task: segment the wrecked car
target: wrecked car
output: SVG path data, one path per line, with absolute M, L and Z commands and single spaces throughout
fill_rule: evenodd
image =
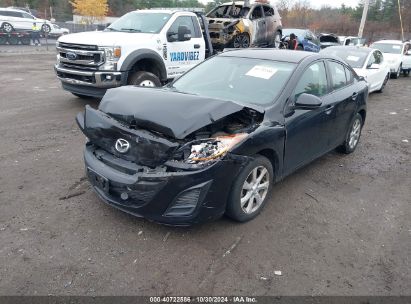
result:
M 321 49 L 323 49 L 332 46 L 340 46 L 340 42 L 339 37 L 333 34 L 321 33 L 319 36 L 320 45 Z
M 128 86 L 108 90 L 97 109 L 86 106 L 85 112 L 79 113 L 76 120 L 80 128 L 87 138 L 84 154 L 86 173 L 93 188 L 103 201 L 128 213 L 161 223 L 173 225 L 188 225 L 216 219 L 225 214 L 241 223 L 256 217 L 269 199 L 273 184 L 307 163 L 337 147 L 345 153 L 352 153 L 357 146 L 366 115 L 367 83 L 357 76 L 349 66 L 334 57 L 312 53 L 265 49 L 250 49 L 225 52 L 200 64 L 166 87 L 150 88 Z M 214 73 L 217 66 L 220 73 Z
M 268 1 L 261 0 L 259 1 L 235 1 L 222 4 L 215 8 L 206 15 L 208 22 L 208 26 L 213 47 L 217 50 L 222 50 L 225 48 L 243 48 L 265 46 L 270 46 L 278 48 L 281 42 L 282 30 L 281 18 L 276 7 Z

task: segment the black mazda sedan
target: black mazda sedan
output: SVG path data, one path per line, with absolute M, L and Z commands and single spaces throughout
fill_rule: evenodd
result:
M 78 124 L 88 139 L 84 153 L 86 173 L 97 194 L 107 203 L 126 212 L 161 223 L 175 225 L 189 225 L 218 218 L 224 214 L 242 223 L 256 217 L 269 199 L 273 184 L 299 168 L 337 147 L 342 153 L 351 153 L 356 149 L 366 117 L 367 85 L 347 64 L 334 57 L 321 54 L 265 49 L 246 49 L 226 52 L 205 61 L 165 88 L 148 88 L 129 86 L 108 90 L 97 110 L 88 106 L 77 117 Z

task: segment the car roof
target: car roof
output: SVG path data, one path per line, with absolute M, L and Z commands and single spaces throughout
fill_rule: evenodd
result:
M 283 62 L 298 63 L 306 58 L 313 57 L 324 58 L 317 53 L 301 51 L 286 50 L 270 49 L 265 49 L 251 48 L 247 49 L 230 50 L 220 54 L 220 56 L 229 57 L 240 57 L 258 59 L 277 61 Z
M 374 43 L 387 44 L 403 44 L 404 42 L 400 40 L 382 40 L 378 41 L 374 42 Z
M 11 8 L 0 8 L 0 10 L 7 11 L 12 11 L 19 12 L 28 13 L 28 12 L 21 9 Z
M 322 50 L 322 52 L 327 52 L 327 50 L 333 50 L 350 51 L 356 51 L 362 53 L 369 53 L 376 50 L 376 49 L 366 47 L 352 46 L 332 46 Z

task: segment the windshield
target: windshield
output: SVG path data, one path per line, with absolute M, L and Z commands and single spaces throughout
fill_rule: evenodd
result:
M 284 37 L 289 36 L 290 36 L 291 33 L 294 33 L 297 37 L 304 38 L 306 35 L 306 31 L 301 29 L 283 29 L 282 33 Z
M 235 18 L 246 17 L 247 13 L 249 12 L 249 8 L 241 6 L 241 5 L 222 5 L 218 7 L 217 7 L 207 14 L 207 17 L 212 18 Z
M 323 50 L 322 49 L 321 53 L 332 55 L 339 57 L 345 61 L 353 68 L 362 68 L 364 65 L 367 58 L 369 54 L 369 52 L 354 51 L 340 50 L 342 49 L 335 50 L 332 48 L 327 48 Z
M 376 43 L 371 46 L 371 47 L 375 49 L 377 49 L 384 53 L 397 54 L 401 54 L 402 50 L 402 45 L 400 44 L 394 44 L 380 43 Z
M 206 61 L 184 75 L 173 84 L 173 88 L 179 92 L 198 95 L 217 99 L 234 101 L 247 104 L 264 105 L 272 103 L 282 90 L 295 68 L 297 64 L 257 59 L 219 56 Z M 215 71 L 218 66 L 218 72 Z
M 117 31 L 130 32 L 153 33 L 159 33 L 169 19 L 170 19 L 171 15 L 167 13 L 156 13 L 136 12 L 138 11 L 126 14 L 109 26 L 106 30 Z

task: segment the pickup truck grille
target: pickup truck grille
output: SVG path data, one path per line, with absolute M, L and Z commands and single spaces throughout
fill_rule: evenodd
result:
M 97 46 L 91 45 L 72 44 L 66 43 L 60 43 L 57 48 L 60 58 L 60 62 L 63 67 L 85 70 L 89 70 L 91 71 L 98 70 L 101 65 L 105 63 L 104 52 L 100 50 L 99 51 Z

